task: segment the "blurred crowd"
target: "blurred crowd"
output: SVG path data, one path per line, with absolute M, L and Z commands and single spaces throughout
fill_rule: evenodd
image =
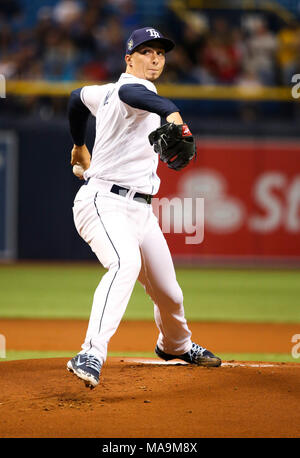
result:
M 63 0 L 40 2 L 35 14 L 33 23 L 29 25 L 26 21 L 26 13 L 23 0 L 0 0 L 0 73 L 8 79 L 15 79 L 61 81 L 83 80 L 88 81 L 108 81 L 116 79 L 125 68 L 124 61 L 125 42 L 132 30 L 145 25 L 157 26 L 154 24 L 142 24 L 134 0 Z M 177 45 L 174 51 L 168 55 L 166 71 L 163 77 L 165 81 L 179 83 L 237 85 L 245 86 L 272 85 L 289 85 L 293 73 L 300 73 L 300 24 L 296 21 L 285 24 L 278 30 L 273 30 L 265 16 L 257 14 L 245 14 L 241 17 L 238 25 L 232 24 L 227 16 L 212 18 L 202 13 L 195 13 L 186 14 L 179 26 L 172 27 L 172 14 L 160 25 L 160 29 L 174 40 Z
M 41 6 L 37 9 L 35 23 L 28 27 L 24 15 L 26 11 L 22 9 L 20 0 L 0 0 L 0 73 L 11 79 L 44 79 L 54 81 L 91 80 L 106 80 L 113 79 L 123 70 L 124 52 L 124 39 L 130 31 L 140 25 L 132 0 L 67 0 L 53 1 L 51 5 Z
M 244 86 L 265 86 L 288 85 L 291 81 L 292 75 L 300 71 L 300 22 L 294 21 L 283 26 L 276 32 L 271 29 L 266 18 L 262 15 L 246 14 L 240 18 L 240 25 L 231 24 L 225 17 L 216 17 L 211 20 L 202 15 L 193 15 L 182 27 L 182 39 L 173 54 L 172 63 L 175 73 L 179 74 L 179 78 L 189 82 L 204 84 L 219 84 L 228 85 L 232 84 Z
M 246 14 L 241 16 L 239 25 L 231 24 L 229 20 L 220 16 L 209 20 L 206 16 L 201 14 L 197 15 L 193 14 L 182 26 L 182 38 L 173 53 L 170 64 L 174 72 L 174 79 L 178 78 L 186 82 L 205 84 L 239 85 L 251 87 L 256 86 L 267 86 L 288 85 L 291 81 L 292 74 L 300 72 L 300 23 L 295 20 L 282 26 L 279 30 L 273 31 L 264 16 L 260 14 Z

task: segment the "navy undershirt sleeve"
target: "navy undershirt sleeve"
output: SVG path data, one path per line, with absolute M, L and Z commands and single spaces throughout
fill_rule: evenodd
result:
M 180 111 L 178 107 L 171 101 L 167 99 L 156 94 L 155 92 L 151 91 L 141 84 L 125 84 L 120 87 L 119 92 L 119 96 L 122 101 L 131 107 L 155 113 L 164 118 L 166 118 L 169 114 Z
M 80 97 L 81 88 L 72 91 L 70 96 L 68 104 L 68 116 L 70 128 L 70 131 L 74 144 L 78 146 L 82 146 L 85 142 L 85 137 L 88 119 L 90 111 L 83 103 Z

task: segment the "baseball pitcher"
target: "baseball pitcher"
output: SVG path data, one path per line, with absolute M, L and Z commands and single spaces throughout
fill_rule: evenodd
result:
M 221 360 L 205 348 L 191 341 L 191 335 L 184 313 L 182 290 L 178 284 L 170 252 L 151 205 L 152 196 L 158 192 L 160 180 L 156 174 L 159 158 L 175 171 L 179 171 L 189 163 L 196 153 L 195 142 L 191 132 L 183 120 L 177 106 L 171 101 L 158 95 L 154 84 L 164 69 L 166 53 L 172 50 L 174 43 L 154 28 L 147 27 L 134 31 L 127 41 L 125 58 L 126 70 L 115 83 L 86 86 L 72 92 L 69 100 L 68 113 L 71 134 L 74 144 L 71 154 L 71 163 L 74 167 L 74 173 L 85 180 L 75 198 L 73 207 L 74 221 L 78 233 L 87 242 L 99 261 L 107 270 L 95 291 L 88 327 L 81 351 L 67 363 L 67 369 L 83 380 L 87 387 L 94 388 L 99 382 L 101 368 L 106 360 L 108 343 L 117 329 L 125 311 L 136 281 L 139 280 L 154 303 L 154 318 L 159 331 L 155 352 L 163 360 L 181 359 L 188 363 L 200 366 L 220 366 Z M 90 113 L 96 118 L 96 136 L 91 156 L 85 144 L 86 125 Z M 160 126 L 161 117 L 166 121 Z

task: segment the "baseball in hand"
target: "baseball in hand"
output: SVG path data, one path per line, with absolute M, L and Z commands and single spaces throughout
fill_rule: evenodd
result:
M 75 164 L 73 167 L 73 174 L 77 177 L 81 179 L 83 179 L 83 175 L 84 171 L 83 167 L 79 164 Z

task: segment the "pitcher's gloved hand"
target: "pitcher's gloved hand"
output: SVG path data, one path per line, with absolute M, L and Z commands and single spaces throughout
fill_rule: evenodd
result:
M 169 168 L 178 171 L 187 166 L 191 160 L 196 154 L 196 148 L 195 141 L 187 125 L 188 124 L 182 124 L 166 123 L 149 134 L 149 143 L 154 146 L 154 151 L 159 155 L 161 160 L 167 164 Z

